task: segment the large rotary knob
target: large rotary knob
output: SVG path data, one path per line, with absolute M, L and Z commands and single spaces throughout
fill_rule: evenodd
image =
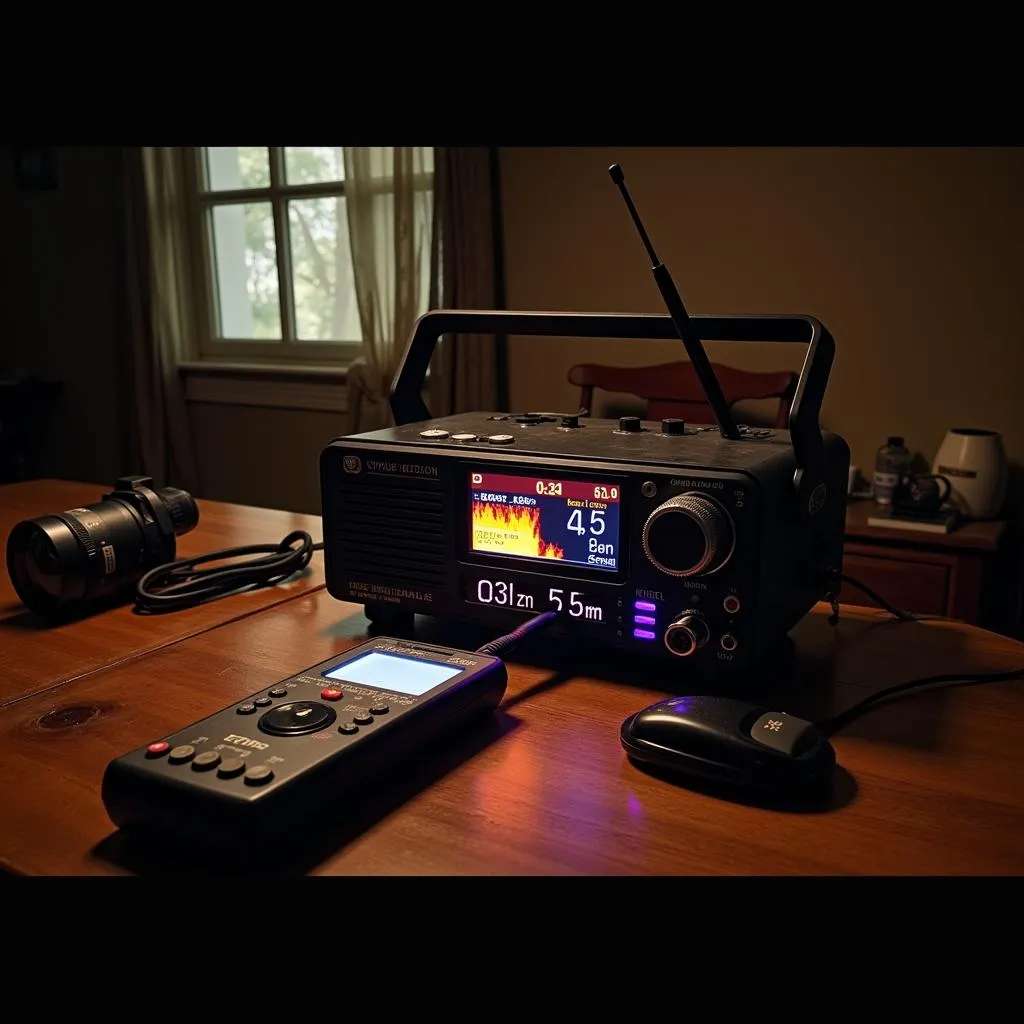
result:
M 712 574 L 729 560 L 734 546 L 734 534 L 730 517 L 718 503 L 698 493 L 688 492 L 669 499 L 652 512 L 643 527 L 642 538 L 645 553 L 652 564 L 661 571 L 676 578 Z

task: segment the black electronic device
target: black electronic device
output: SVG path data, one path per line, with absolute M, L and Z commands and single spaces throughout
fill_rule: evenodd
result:
M 831 787 L 836 763 L 834 748 L 822 730 L 812 722 L 748 702 L 715 695 L 673 697 L 656 703 L 628 717 L 620 728 L 620 740 L 629 758 L 688 780 L 697 780 L 741 792 L 769 797 L 817 797 L 827 795 Z
M 125 598 L 147 571 L 175 559 L 176 539 L 196 527 L 200 513 L 191 494 L 175 487 L 155 488 L 151 477 L 135 475 L 117 478 L 113 490 L 96 503 L 18 522 L 7 539 L 6 560 L 12 584 L 21 601 L 39 616 L 53 620 L 79 615 Z
M 102 800 L 112 821 L 123 830 L 219 853 L 258 854 L 301 837 L 322 811 L 344 807 L 345 798 L 371 788 L 382 775 L 475 714 L 491 711 L 499 705 L 507 685 L 507 669 L 498 657 L 398 639 L 379 637 L 310 667 L 171 734 L 153 738 L 147 744 L 110 762 L 102 780 Z
M 435 310 L 418 319 L 390 392 L 395 426 L 330 441 L 320 456 L 327 589 L 336 599 L 360 603 L 382 628 L 416 612 L 503 628 L 545 608 L 564 612 L 556 629 L 575 640 L 683 662 L 705 676 L 749 667 L 777 652 L 792 627 L 832 590 L 841 566 L 850 449 L 840 436 L 820 430 L 819 415 L 834 355 L 833 337 L 815 317 L 780 315 L 688 316 L 662 263 L 654 271 L 671 315 Z M 699 340 L 805 343 L 808 347 L 791 408 L 789 430 L 736 428 L 715 384 L 707 388 L 717 424 L 595 419 L 582 414 L 473 412 L 432 419 L 421 394 L 434 345 L 445 334 L 491 334 L 683 340 L 707 383 L 715 379 Z

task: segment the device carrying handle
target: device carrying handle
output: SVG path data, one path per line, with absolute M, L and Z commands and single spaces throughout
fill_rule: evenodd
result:
M 421 394 L 429 364 L 439 338 L 446 334 L 516 334 L 520 335 L 663 340 L 680 341 L 671 317 L 664 314 L 632 314 L 474 310 L 433 310 L 418 318 L 394 379 L 389 399 L 397 426 L 432 418 Z M 834 339 L 821 322 L 810 315 L 739 314 L 735 315 L 695 315 L 691 318 L 702 341 L 728 341 L 802 343 L 808 347 L 790 410 L 789 429 L 799 476 L 819 479 L 823 461 L 823 444 L 820 426 L 820 414 L 834 357 Z

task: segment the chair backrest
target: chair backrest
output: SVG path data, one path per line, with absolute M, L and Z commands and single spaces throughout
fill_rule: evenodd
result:
M 622 367 L 588 363 L 574 365 L 568 372 L 569 382 L 580 387 L 580 407 L 593 414 L 593 389 L 632 394 L 648 402 L 646 415 L 651 421 L 675 416 L 694 423 L 714 424 L 714 417 L 692 365 L 686 361 L 637 367 Z M 774 427 L 785 429 L 789 427 L 789 411 L 799 375 L 791 371 L 756 372 L 742 370 L 716 363 L 714 369 L 727 402 L 731 406 L 741 401 L 777 399 L 778 406 L 774 420 Z

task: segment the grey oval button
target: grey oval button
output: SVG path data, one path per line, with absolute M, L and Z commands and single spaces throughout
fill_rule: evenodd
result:
M 217 770 L 217 776 L 224 778 L 231 778 L 236 776 L 244 771 L 246 767 L 246 762 L 241 758 L 236 757 L 225 760 L 220 764 Z
M 219 753 L 215 751 L 206 751 L 197 755 L 192 761 L 192 769 L 198 771 L 203 771 L 211 769 L 221 762 L 221 757 Z
M 450 436 L 452 440 L 462 442 L 470 442 L 478 440 L 478 435 L 471 433 L 457 433 Z
M 421 431 L 419 435 L 425 439 L 438 440 L 449 438 L 449 432 L 442 429 L 433 428 Z
M 244 778 L 245 783 L 251 785 L 261 785 L 270 781 L 273 777 L 273 771 L 268 765 L 256 765 L 249 769 Z
M 514 435 L 506 434 L 495 434 L 489 436 L 487 440 L 492 444 L 503 445 L 514 443 L 515 439 Z

